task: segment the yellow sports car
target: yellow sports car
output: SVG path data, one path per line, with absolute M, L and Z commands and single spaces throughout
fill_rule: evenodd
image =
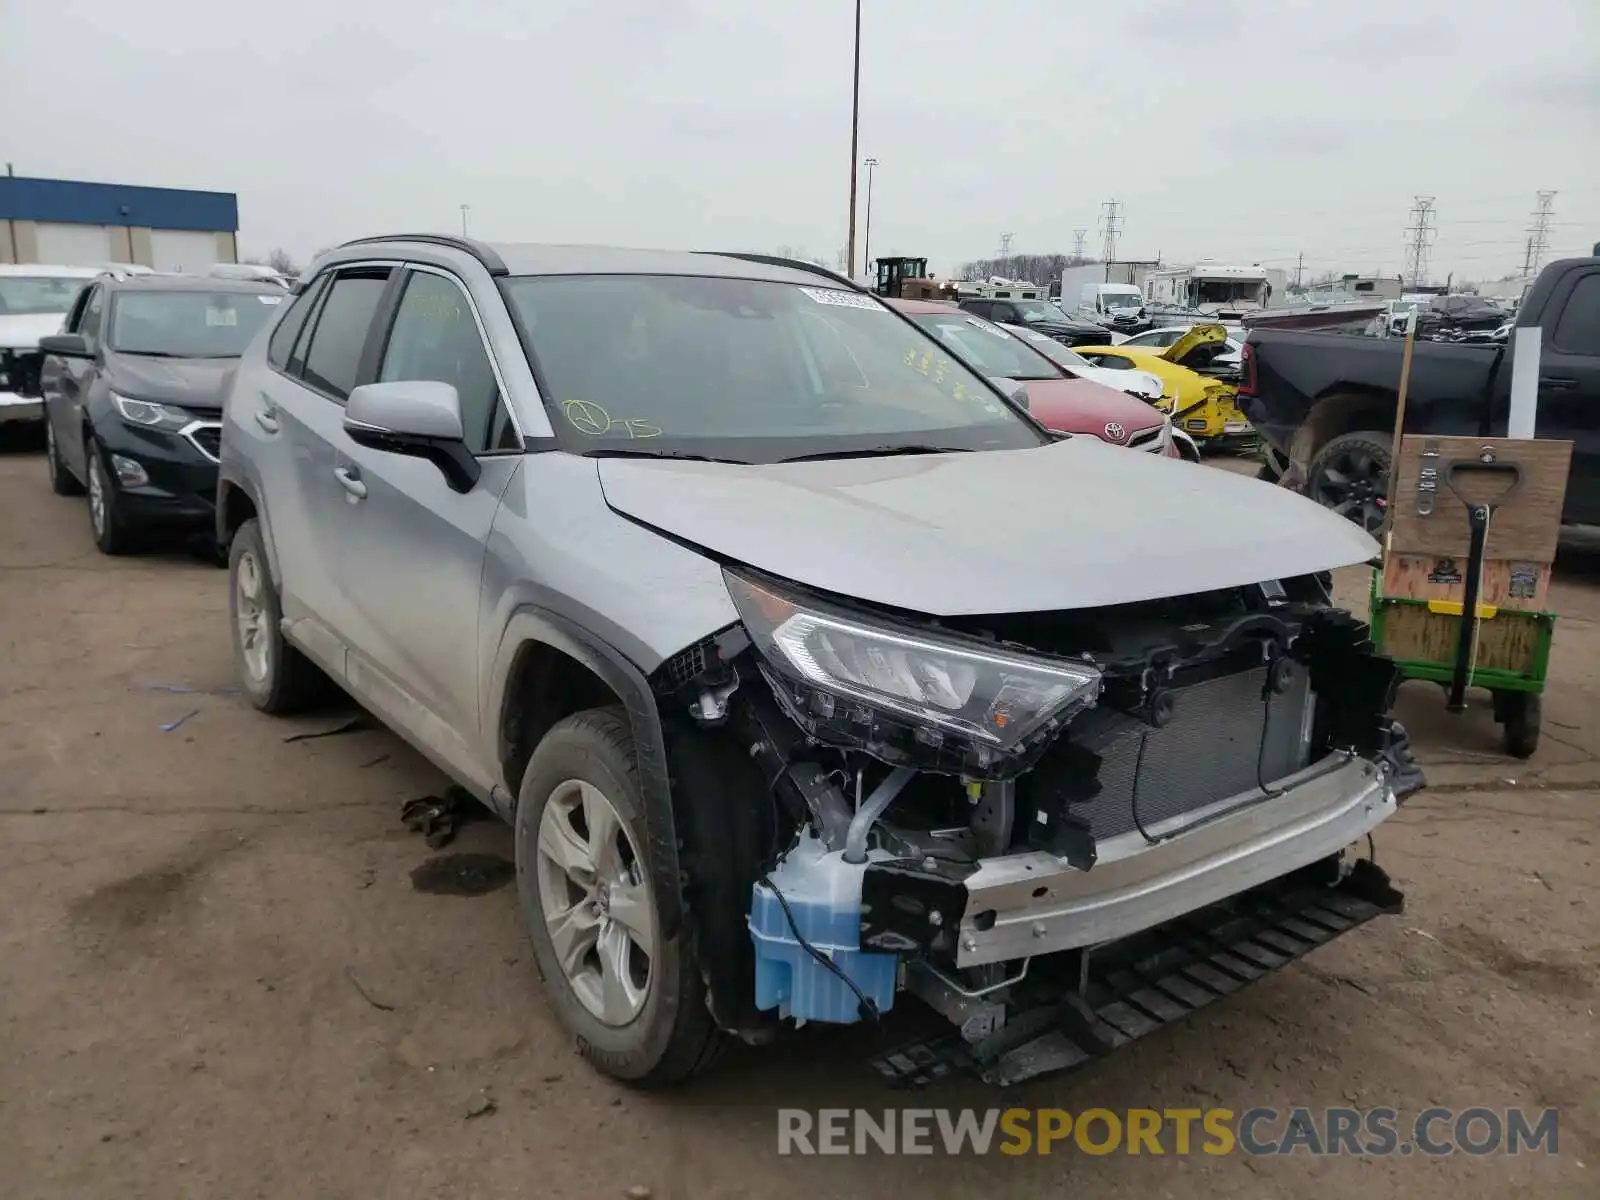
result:
M 1224 372 L 1212 366 L 1213 360 L 1228 351 L 1226 332 L 1222 324 L 1197 324 L 1169 347 L 1120 345 L 1075 347 L 1076 352 L 1100 368 L 1146 370 L 1163 382 L 1163 396 L 1155 405 L 1172 417 L 1173 424 L 1204 445 L 1219 445 L 1254 437 L 1252 428 L 1236 404 L 1236 382 L 1219 376 Z

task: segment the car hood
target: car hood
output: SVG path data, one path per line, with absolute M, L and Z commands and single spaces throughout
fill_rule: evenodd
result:
M 1079 336 L 1083 335 L 1103 333 L 1105 328 L 1091 322 L 1077 320 L 1064 319 L 1054 320 L 1031 321 L 1026 323 L 1025 328 L 1053 336 L 1063 334 Z
M 1151 406 L 1126 393 L 1087 379 L 1026 380 L 1029 411 L 1034 418 L 1049 429 L 1086 434 L 1119 444 L 1125 444 L 1128 437 L 1137 431 L 1159 425 L 1164 416 Z M 1107 425 L 1121 426 L 1122 436 L 1113 436 L 1107 432 Z
M 0 349 L 32 349 L 37 347 L 40 338 L 58 333 L 65 317 L 65 313 L 22 314 L 0 315 Z
M 221 410 L 228 380 L 239 362 L 236 358 L 214 359 L 164 358 L 111 353 L 107 357 L 107 380 L 112 389 L 131 398 L 200 409 Z
M 1086 436 L 1031 449 L 849 459 L 751 466 L 663 459 L 603 458 L 595 465 L 611 509 L 723 558 L 846 597 L 939 617 L 1084 608 L 1162 598 L 1306 574 L 1370 560 L 1378 545 L 1356 525 L 1283 488 L 1218 470 L 1198 470 L 1156 455 L 1130 453 Z

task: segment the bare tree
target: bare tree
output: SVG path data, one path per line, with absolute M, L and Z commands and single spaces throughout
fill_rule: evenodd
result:
M 968 279 L 983 279 L 994 275 L 1043 286 L 1058 279 L 1064 269 L 1090 260 L 1061 253 L 1045 254 L 1025 254 L 976 260 L 962 264 L 959 274 Z
M 285 249 L 279 247 L 273 249 L 267 256 L 266 264 L 283 275 L 293 277 L 299 274 L 300 269 L 294 262 L 291 256 Z

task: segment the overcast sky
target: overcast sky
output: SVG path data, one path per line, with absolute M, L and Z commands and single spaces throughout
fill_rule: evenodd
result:
M 0 0 L 0 153 L 21 174 L 237 191 L 245 255 L 283 246 L 299 258 L 340 239 L 381 231 L 459 229 L 465 203 L 472 233 L 490 239 L 772 250 L 783 244 L 832 258 L 846 240 L 852 0 L 450 0 L 286 0 L 250 5 L 180 0 Z M 1121 256 L 1252 261 L 1317 270 L 1398 270 L 1413 194 L 1436 196 L 1435 274 L 1490 278 L 1519 266 L 1536 189 L 1556 189 L 1552 252 L 1583 253 L 1600 237 L 1600 0 L 1004 0 L 865 0 L 860 154 L 880 159 L 873 199 L 873 251 L 928 255 L 938 273 L 994 252 L 1004 231 L 1016 252 L 1071 251 L 1077 226 L 1099 247 L 1101 202 L 1123 202 Z

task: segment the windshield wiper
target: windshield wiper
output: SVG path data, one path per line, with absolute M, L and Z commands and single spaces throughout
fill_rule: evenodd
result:
M 120 354 L 145 357 L 175 358 L 180 356 L 169 352 L 150 350 L 122 350 L 112 347 L 113 351 Z
M 620 448 L 599 448 L 583 451 L 582 457 L 626 457 L 668 459 L 750 465 L 748 461 L 744 460 L 667 450 L 657 451 L 618 447 Z
M 955 447 L 915 444 L 903 445 L 895 444 L 861 449 L 824 451 L 799 455 L 780 459 L 784 463 L 852 458 L 936 454 L 960 452 L 971 452 L 965 447 Z

